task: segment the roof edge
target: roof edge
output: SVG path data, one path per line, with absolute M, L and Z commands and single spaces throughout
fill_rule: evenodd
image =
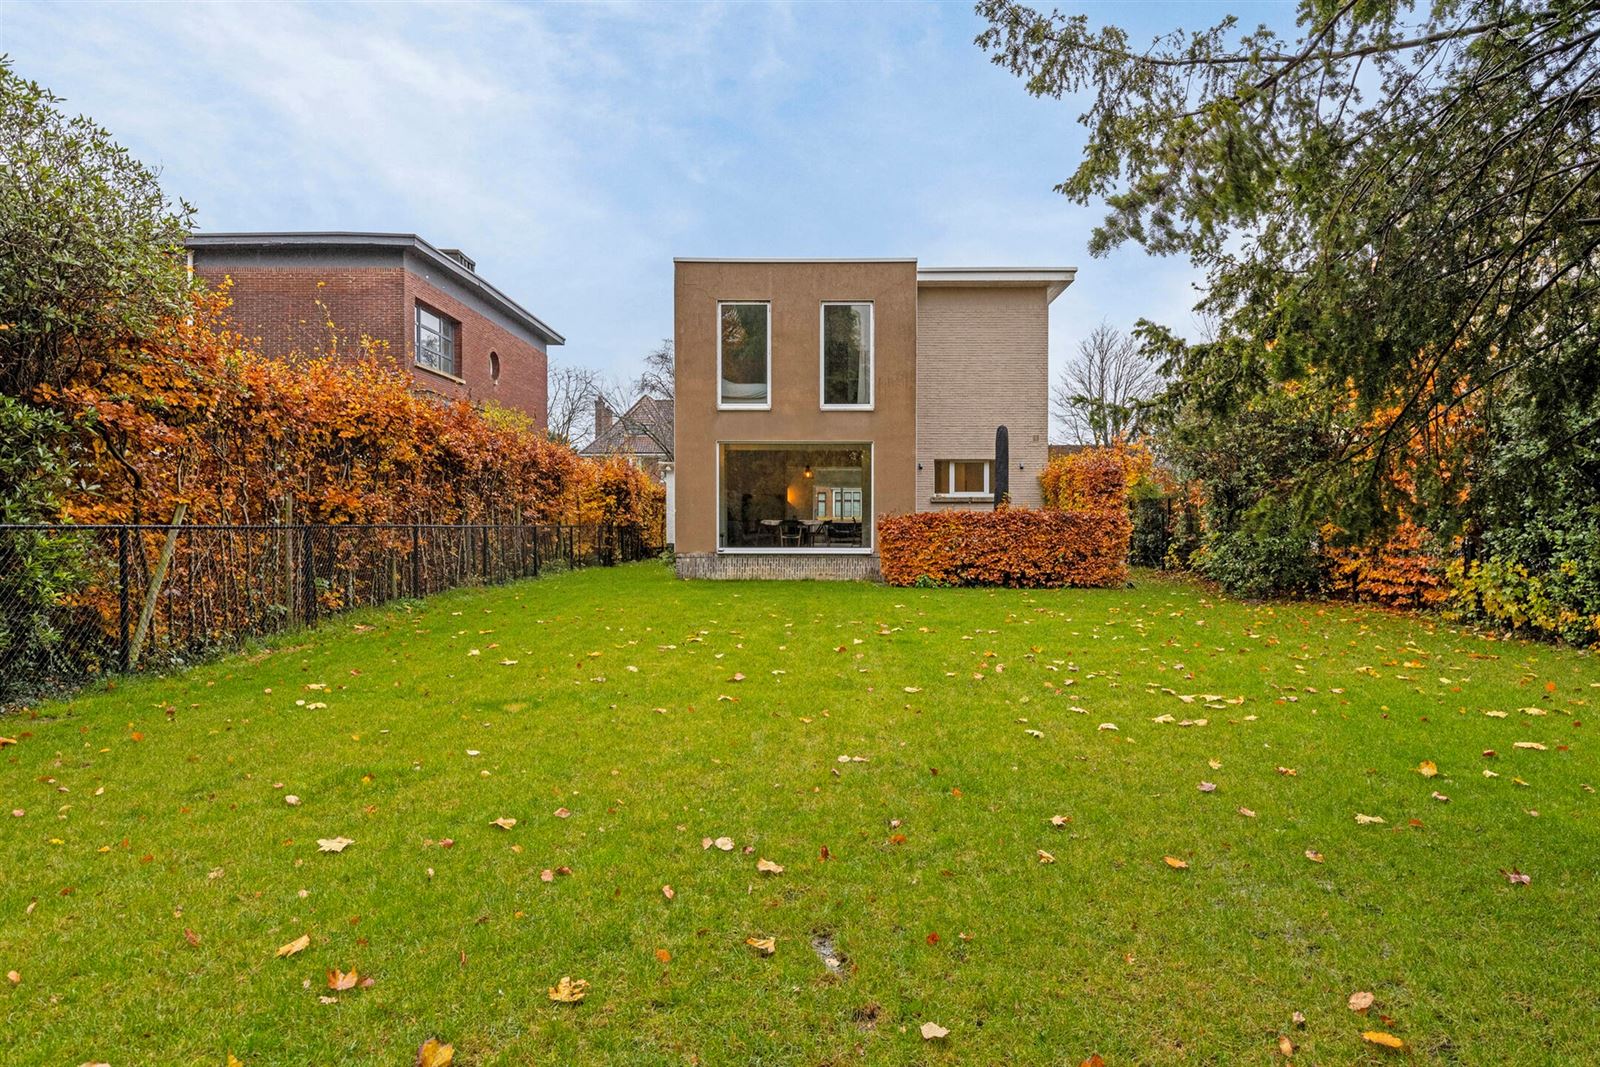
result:
M 263 247 L 325 247 L 358 246 L 403 248 L 416 252 L 516 320 L 549 345 L 563 345 L 566 338 L 505 293 L 415 233 L 401 233 L 348 231 L 288 231 L 192 233 L 185 242 L 187 248 Z

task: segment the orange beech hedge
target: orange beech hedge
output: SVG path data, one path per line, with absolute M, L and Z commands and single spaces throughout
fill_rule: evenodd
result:
M 881 517 L 877 526 L 882 577 L 891 585 L 908 586 L 923 581 L 956 586 L 992 585 L 1017 587 L 1118 586 L 1127 580 L 1127 555 L 1131 524 L 1125 507 L 1075 511 L 1016 509 L 989 511 L 956 510 Z

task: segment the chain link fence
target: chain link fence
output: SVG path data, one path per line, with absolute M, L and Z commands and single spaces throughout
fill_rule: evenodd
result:
M 559 571 L 645 559 L 660 551 L 631 529 L 607 525 L 522 524 L 390 525 L 0 525 L 0 706 L 72 686 L 103 675 L 181 665 L 236 646 L 250 638 L 315 624 L 327 615 L 465 586 L 495 584 Z

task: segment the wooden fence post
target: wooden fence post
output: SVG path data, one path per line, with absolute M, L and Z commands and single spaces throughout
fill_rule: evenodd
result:
M 176 540 L 188 506 L 184 503 L 178 503 L 175 508 L 171 523 L 155 570 L 152 574 L 138 623 L 128 653 L 128 669 L 132 670 L 136 666 L 151 624 L 159 592 L 175 549 Z

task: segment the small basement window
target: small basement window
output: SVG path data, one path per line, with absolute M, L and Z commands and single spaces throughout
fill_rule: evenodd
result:
M 417 302 L 415 309 L 415 361 L 417 365 L 453 377 L 459 376 L 456 348 L 457 324 L 452 320 Z
M 975 498 L 992 496 L 992 460 L 937 460 L 935 466 L 934 494 L 938 496 Z

